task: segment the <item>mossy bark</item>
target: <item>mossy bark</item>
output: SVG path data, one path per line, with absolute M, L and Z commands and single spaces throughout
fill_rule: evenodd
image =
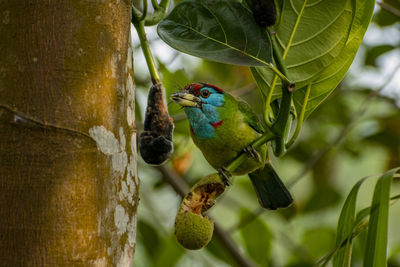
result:
M 130 0 L 104 0 L 100 1 L 74 0 L 1 0 L 0 6 L 0 263 L 6 266 L 131 266 L 135 247 L 136 215 L 139 184 L 136 167 L 136 132 L 135 128 L 132 53 L 130 46 Z

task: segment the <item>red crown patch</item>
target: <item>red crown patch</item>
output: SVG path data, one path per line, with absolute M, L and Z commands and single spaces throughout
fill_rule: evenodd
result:
M 196 96 L 199 96 L 200 90 L 204 87 L 209 87 L 214 89 L 222 93 L 224 92 L 223 90 L 216 86 L 206 83 L 193 83 L 185 86 L 184 89 L 186 91 L 188 91 Z

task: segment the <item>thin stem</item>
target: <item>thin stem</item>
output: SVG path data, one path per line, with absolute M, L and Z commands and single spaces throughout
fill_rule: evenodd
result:
M 159 8 L 159 4 L 158 4 L 157 0 L 151 0 L 152 5 L 155 11 L 156 10 Z
M 140 22 L 142 17 L 142 12 L 136 8 L 136 7 L 132 5 L 132 15 L 131 22 L 134 24 Z
M 280 79 L 284 82 L 289 83 L 287 84 L 292 84 L 292 83 L 287 77 L 287 71 L 283 72 L 278 66 L 278 68 L 271 64 L 270 67 Z
M 276 136 L 273 132 L 267 131 L 269 132 L 264 133 L 262 136 L 255 140 L 251 146 L 256 149 L 257 148 L 267 142 L 272 140 L 277 137 Z M 233 173 L 236 168 L 240 166 L 246 158 L 246 153 L 241 153 L 238 157 L 231 162 L 226 168 L 228 172 Z
M 160 7 L 166 9 L 168 8 L 170 1 L 171 0 L 161 0 L 159 6 Z
M 139 21 L 141 21 L 145 19 L 147 15 L 148 11 L 148 2 L 147 0 L 143 0 L 143 10 L 142 15 L 139 19 Z
M 291 126 L 288 122 L 290 112 L 292 93 L 294 89 L 294 85 L 288 79 L 284 80 L 278 75 L 282 80 L 282 96 L 281 105 L 277 119 L 275 125 L 273 125 L 273 129 L 277 131 L 278 135 L 283 135 L 286 128 Z M 305 0 L 298 15 L 287 45 L 286 46 L 283 55 L 280 54 L 276 40 L 275 34 L 270 28 L 269 30 L 271 38 L 274 55 L 275 60 L 278 68 L 282 73 L 284 77 L 287 77 L 288 73 L 285 66 L 284 61 L 286 58 L 289 51 L 294 38 L 295 33 L 298 27 L 303 13 L 307 2 L 307 0 Z M 276 155 L 282 155 L 286 149 L 285 140 L 281 139 L 276 147 L 276 151 L 274 151 Z M 277 77 L 275 74 L 273 81 L 271 85 L 270 95 L 272 96 L 274 90 L 276 85 Z M 270 104 L 270 98 L 268 104 Z M 268 124 L 268 119 L 266 121 Z M 270 107 L 266 106 L 268 108 Z
M 161 0 L 160 3 L 161 4 L 157 4 L 156 0 L 152 0 L 152 3 L 155 10 L 153 13 L 154 14 L 148 15 L 145 19 L 145 26 L 151 26 L 155 25 L 161 21 L 164 18 L 169 6 L 170 0 Z M 157 6 L 156 8 L 154 4 L 158 5 Z
M 278 156 L 282 156 L 285 152 L 285 133 L 287 133 L 291 123 L 290 119 L 289 119 L 292 102 L 292 97 L 294 89 L 294 84 L 288 82 L 282 79 L 282 95 L 280 107 L 277 118 L 274 124 L 273 123 L 272 129 L 278 137 L 277 144 L 274 153 Z M 274 58 L 278 68 L 280 69 L 285 76 L 287 76 L 287 70 L 283 61 L 283 58 L 280 53 L 276 40 L 276 37 L 273 33 L 271 36 Z
M 284 66 L 283 62 L 286 58 L 293 40 L 294 36 L 295 33 L 300 22 L 301 17 L 305 8 L 307 0 L 305 1 L 304 1 L 303 5 L 296 20 L 293 30 L 289 38 L 288 44 L 285 47 L 283 56 L 278 58 L 281 62 Z M 276 71 L 273 80 L 271 84 L 270 91 L 267 100 L 266 107 L 269 108 L 269 107 L 274 90 L 276 86 L 278 75 L 281 79 L 281 75 L 280 77 Z M 271 37 L 272 43 L 274 50 L 278 51 L 278 45 L 276 41 L 275 33 L 272 29 L 268 29 Z M 287 71 L 283 72 L 283 77 L 287 77 Z M 285 82 L 290 83 L 290 82 L 287 78 Z M 267 119 L 266 120 L 267 125 L 269 121 L 268 119 Z
M 274 154 L 278 157 L 282 156 L 286 151 L 285 140 L 291 124 L 290 116 L 290 112 L 292 100 L 292 93 L 290 90 L 290 85 L 286 83 L 282 83 L 282 95 L 280 107 L 278 115 L 275 123 L 273 124 L 272 129 L 278 137 L 276 141 L 276 145 L 275 147 Z
M 310 82 L 307 87 L 302 107 L 301 112 L 297 120 L 297 123 L 295 131 L 289 142 L 287 143 L 286 148 L 288 148 L 293 145 L 299 134 L 304 120 L 306 109 L 309 97 L 312 85 L 312 82 Z
M 156 66 L 154 61 L 152 55 L 147 39 L 144 27 L 144 23 L 143 21 L 139 21 L 132 24 L 134 25 L 138 35 L 143 53 L 150 73 L 151 79 L 153 84 L 159 83 L 160 82 L 160 78 L 158 74 Z
M 276 75 L 274 75 L 273 81 L 272 81 L 270 89 L 268 93 L 268 94 L 265 105 L 265 117 L 264 119 L 267 124 L 269 127 L 272 126 L 272 121 L 270 121 L 269 116 L 269 112 L 271 109 L 270 104 L 271 106 L 272 95 L 273 97 L 274 88 L 276 87 L 277 79 L 278 81 L 278 76 Z
M 135 24 L 140 23 L 138 22 L 144 21 L 144 25 L 147 26 L 151 26 L 155 25 L 161 21 L 164 18 L 170 2 L 170 0 L 161 0 L 160 4 L 157 3 L 157 0 L 151 0 L 154 10 L 153 14 L 147 14 L 148 12 L 148 0 L 143 0 L 143 12 L 141 12 L 136 8 L 132 5 L 132 23 Z

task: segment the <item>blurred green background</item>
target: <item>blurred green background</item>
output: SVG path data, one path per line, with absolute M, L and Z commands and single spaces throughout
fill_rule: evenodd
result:
M 209 213 L 233 240 L 242 256 L 259 266 L 314 266 L 317 261 L 335 248 L 336 225 L 344 201 L 354 184 L 364 176 L 381 173 L 400 164 L 400 71 L 395 73 L 400 62 L 400 18 L 376 5 L 373 19 L 355 61 L 346 77 L 331 96 L 305 122 L 299 137 L 292 149 L 282 158 L 273 158 L 273 163 L 284 182 L 289 186 L 295 201 L 292 207 L 279 211 L 261 210 L 251 184 L 247 176 L 234 177 L 232 184 Z M 161 266 L 178 266 L 182 267 L 197 266 L 240 266 L 223 243 L 214 235 L 212 242 L 207 247 L 197 251 L 184 250 L 174 238 L 174 220 L 181 198 L 164 178 L 160 169 L 145 164 L 139 157 L 139 175 L 141 180 L 136 251 L 134 261 L 134 267 Z M 147 30 L 168 96 L 188 83 L 203 82 L 214 84 L 244 99 L 261 113 L 262 107 L 260 95 L 248 68 L 205 61 L 179 53 L 162 44 L 152 28 Z M 182 110 L 179 106 L 168 101 L 169 112 L 176 119 L 174 136 L 175 148 L 174 157 L 162 168 L 177 175 L 185 183 L 191 185 L 208 174 L 215 172 L 208 164 L 190 139 L 188 125 Z M 135 73 L 138 128 L 140 132 L 149 87 L 151 82 L 137 41 L 134 37 L 135 53 Z M 388 252 L 390 266 L 400 266 L 400 213 L 399 204 L 394 203 L 390 209 Z M 358 200 L 359 210 L 370 205 L 376 178 L 372 178 L 362 185 Z M 365 237 L 364 232 L 354 240 L 352 266 L 361 266 Z M 397 178 L 392 186 L 392 195 L 400 194 L 400 184 Z M 400 11 L 400 0 L 383 1 Z

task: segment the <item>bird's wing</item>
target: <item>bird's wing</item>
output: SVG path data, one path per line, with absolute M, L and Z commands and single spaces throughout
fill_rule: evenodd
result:
M 239 110 L 243 115 L 245 119 L 246 122 L 256 131 L 262 134 L 263 132 L 264 134 L 264 129 L 260 121 L 257 116 L 252 109 L 249 104 L 243 101 L 239 100 L 238 102 L 238 106 Z

